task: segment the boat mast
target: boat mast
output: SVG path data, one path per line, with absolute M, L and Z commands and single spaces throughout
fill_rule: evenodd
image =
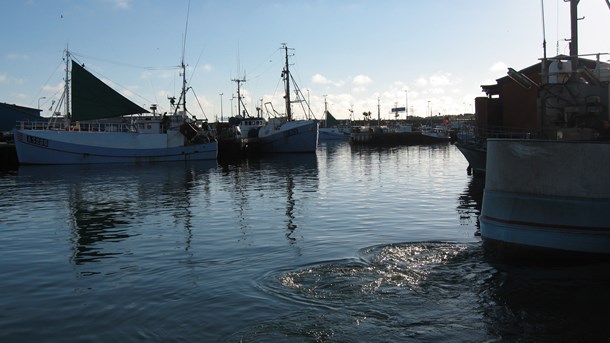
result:
M 578 0 L 571 0 L 570 3 L 571 27 L 571 40 L 569 46 L 570 50 L 570 54 L 572 61 L 572 66 L 573 70 L 576 70 L 578 63 L 578 37 L 577 20 L 578 22 L 577 13 Z
M 182 107 L 185 117 L 187 112 L 186 105 L 186 93 L 187 89 L 186 72 L 186 67 L 184 62 L 185 56 L 186 43 L 186 39 L 188 31 L 188 24 L 190 12 L 190 0 L 187 9 L 187 13 L 185 27 L 183 42 L 182 56 L 181 60 L 182 76 L 182 88 L 181 93 Z
M 69 71 L 70 53 L 67 45 L 66 49 L 66 53 L 65 82 L 65 103 L 64 110 L 66 118 L 70 118 L 70 90 L 69 75 L 70 77 Z
M 290 78 L 288 58 L 288 48 L 286 44 L 287 43 L 283 43 L 281 48 L 285 50 L 285 66 L 282 74 L 285 84 L 285 100 L 286 112 L 288 121 L 292 121 L 291 105 L 290 94 Z
M 325 109 L 324 113 L 325 115 L 325 124 L 324 122 L 325 127 L 328 127 L 328 117 L 327 100 L 327 95 L 324 95 L 324 103 Z
M 381 126 L 380 113 L 380 97 L 378 97 L 378 107 L 377 105 L 378 109 L 378 126 Z
M 242 82 L 246 82 L 245 76 L 243 79 L 232 79 L 232 81 L 237 83 L 237 97 L 238 109 L 237 114 L 238 116 L 241 115 L 241 106 L 242 100 L 240 89 L 240 85 Z M 244 108 L 245 110 L 245 105 Z
M 183 56 L 181 64 L 182 72 L 182 87 L 181 94 L 182 104 L 182 108 L 185 114 L 185 116 L 187 111 L 186 108 L 186 73 L 184 61 L 184 56 Z

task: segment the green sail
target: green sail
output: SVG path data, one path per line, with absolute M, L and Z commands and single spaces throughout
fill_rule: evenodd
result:
M 130 114 L 149 113 L 149 112 L 118 93 L 75 62 L 72 60 L 71 86 L 72 84 L 72 109 L 71 118 L 75 121 L 82 121 L 116 117 Z
M 326 111 L 326 126 L 328 127 L 332 127 L 338 125 L 339 122 L 338 121 L 329 111 Z

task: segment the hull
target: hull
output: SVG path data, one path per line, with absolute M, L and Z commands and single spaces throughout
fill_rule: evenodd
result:
M 446 142 L 450 141 L 450 137 L 447 135 L 443 133 L 431 132 L 422 132 L 422 137 L 423 135 L 424 140 L 431 142 Z
M 112 163 L 131 163 L 177 161 L 202 160 L 215 160 L 217 156 L 217 142 L 189 145 L 185 146 L 179 145 L 168 146 L 168 141 L 172 140 L 168 134 L 143 134 L 131 132 L 81 132 L 26 130 L 14 129 L 14 135 L 18 159 L 20 164 L 89 164 Z
M 319 141 L 341 140 L 345 141 L 349 140 L 351 134 L 343 132 L 336 128 L 320 128 L 319 131 Z
M 481 217 L 481 235 L 486 244 L 498 253 L 511 255 L 524 252 L 547 253 L 554 255 L 592 254 L 610 256 L 610 183 L 608 161 L 610 157 L 610 144 L 604 143 L 489 139 L 487 145 L 487 170 Z
M 484 143 L 480 144 L 455 143 L 455 144 L 458 149 L 465 157 L 469 164 L 469 169 L 473 170 L 475 173 L 484 174 L 486 170 L 486 156 L 487 152 Z
M 291 153 L 316 152 L 318 141 L 319 125 L 318 121 L 308 120 L 305 121 L 292 121 L 284 123 L 277 130 L 267 126 L 262 128 L 259 132 L 259 136 L 258 143 L 260 147 L 260 151 L 266 153 Z

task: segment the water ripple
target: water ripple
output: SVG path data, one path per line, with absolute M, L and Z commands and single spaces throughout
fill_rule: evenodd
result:
M 444 242 L 416 242 L 374 246 L 360 250 L 359 259 L 329 261 L 315 264 L 293 271 L 277 271 L 267 274 L 259 283 L 262 290 L 286 301 L 298 303 L 307 308 L 307 312 L 293 314 L 256 327 L 253 331 L 259 334 L 251 341 L 263 341 L 280 333 L 286 337 L 327 341 L 377 341 L 380 330 L 388 335 L 383 339 L 389 341 L 413 338 L 428 340 L 442 339 L 442 333 L 469 339 L 485 336 L 478 303 L 478 291 L 482 285 L 481 280 L 489 279 L 493 274 L 493 269 L 481 261 L 482 251 L 479 245 Z M 247 336 L 254 334 L 249 331 L 240 334 Z M 318 314 L 312 317 L 311 310 Z

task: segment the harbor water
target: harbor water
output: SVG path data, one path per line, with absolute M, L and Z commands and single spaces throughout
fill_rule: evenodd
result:
M 610 339 L 610 287 L 610 266 L 606 263 L 567 265 L 519 265 L 491 260 L 484 251 L 477 231 L 484 179 L 466 175 L 467 161 L 452 144 L 381 148 L 357 147 L 341 142 L 320 145 L 316 154 L 282 155 L 226 163 L 204 162 L 101 166 L 26 166 L 0 175 L 0 342 L 349 342 L 598 341 Z

